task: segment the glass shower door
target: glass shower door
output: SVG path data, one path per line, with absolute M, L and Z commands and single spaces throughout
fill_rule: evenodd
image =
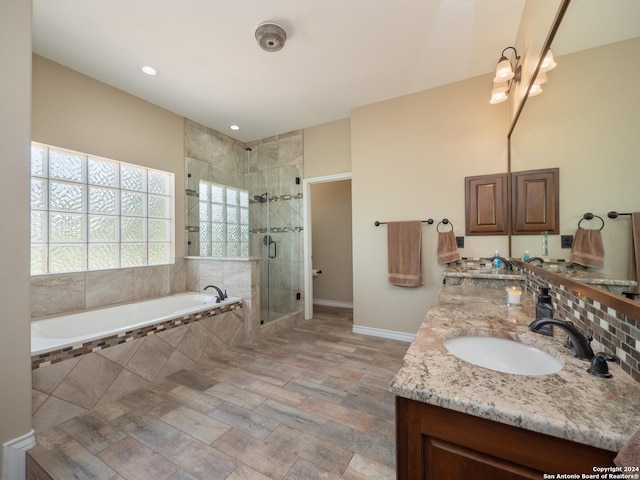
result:
M 302 175 L 302 155 L 291 155 L 292 151 L 301 150 L 303 137 L 299 136 L 273 137 L 254 146 L 249 150 L 251 234 L 251 256 L 261 256 L 261 284 L 260 288 L 261 320 L 264 323 L 303 309 L 301 282 L 302 276 L 302 218 L 301 213 L 302 199 L 300 179 Z

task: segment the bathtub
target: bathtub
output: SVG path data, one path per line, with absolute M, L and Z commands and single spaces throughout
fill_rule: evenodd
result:
M 217 309 L 227 310 L 241 304 L 241 298 L 228 298 L 217 304 L 215 295 L 201 293 L 187 292 L 174 295 L 60 316 L 31 321 L 31 357 L 45 357 L 54 352 L 63 352 L 78 355 L 109 344 L 121 343 L 131 338 L 143 336 L 197 319 L 200 312 Z

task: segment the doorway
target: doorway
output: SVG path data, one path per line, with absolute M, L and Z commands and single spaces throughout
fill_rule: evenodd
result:
M 304 253 L 304 278 L 305 300 L 305 319 L 311 319 L 313 315 L 314 287 L 314 278 L 320 278 L 324 281 L 332 275 L 340 275 L 336 271 L 336 267 L 332 267 L 328 270 L 318 263 L 314 263 L 313 252 L 314 254 L 313 240 L 314 236 L 313 227 L 314 222 L 312 217 L 314 209 L 312 208 L 313 198 L 313 186 L 325 183 L 348 181 L 350 188 L 351 172 L 348 173 L 303 179 L 303 231 Z M 335 256 L 323 253 L 325 261 L 330 264 L 332 262 L 338 260 L 338 264 L 342 263 L 342 267 L 346 267 L 344 260 L 339 260 L 340 255 L 336 252 Z M 321 228 L 335 228 L 329 223 L 323 222 Z M 314 277 L 313 270 L 323 270 L 319 277 Z M 347 267 L 352 278 L 350 254 Z M 331 232 L 336 230 L 330 230 L 327 238 L 331 238 Z M 348 288 L 352 290 L 352 279 Z M 347 248 L 351 253 L 351 245 L 349 244 Z M 349 243 L 351 238 L 349 234 Z

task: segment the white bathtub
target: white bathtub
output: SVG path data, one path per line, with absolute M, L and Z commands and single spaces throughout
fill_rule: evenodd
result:
M 31 356 L 38 355 L 100 339 L 192 314 L 238 302 L 240 298 L 229 298 L 216 304 L 216 295 L 188 292 L 158 298 L 66 315 L 31 321 Z

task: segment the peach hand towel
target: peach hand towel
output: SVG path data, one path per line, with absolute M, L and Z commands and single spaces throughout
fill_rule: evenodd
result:
M 453 230 L 438 233 L 437 257 L 439 265 L 456 261 L 461 259 L 457 246 L 455 235 Z
M 587 267 L 602 268 L 604 264 L 604 249 L 602 240 L 601 231 L 597 229 L 585 229 L 579 226 L 574 237 L 570 259 L 571 263 L 582 265 Z
M 421 221 L 404 221 L 402 222 L 390 222 L 387 224 L 388 256 L 388 277 L 389 283 L 399 286 L 416 287 L 423 284 L 421 255 L 422 241 L 422 226 Z
M 632 237 L 630 275 L 631 280 L 640 281 L 640 212 L 635 212 L 631 214 Z
M 640 426 L 631 436 L 618 453 L 614 460 L 615 465 L 621 467 L 636 467 L 640 466 Z

